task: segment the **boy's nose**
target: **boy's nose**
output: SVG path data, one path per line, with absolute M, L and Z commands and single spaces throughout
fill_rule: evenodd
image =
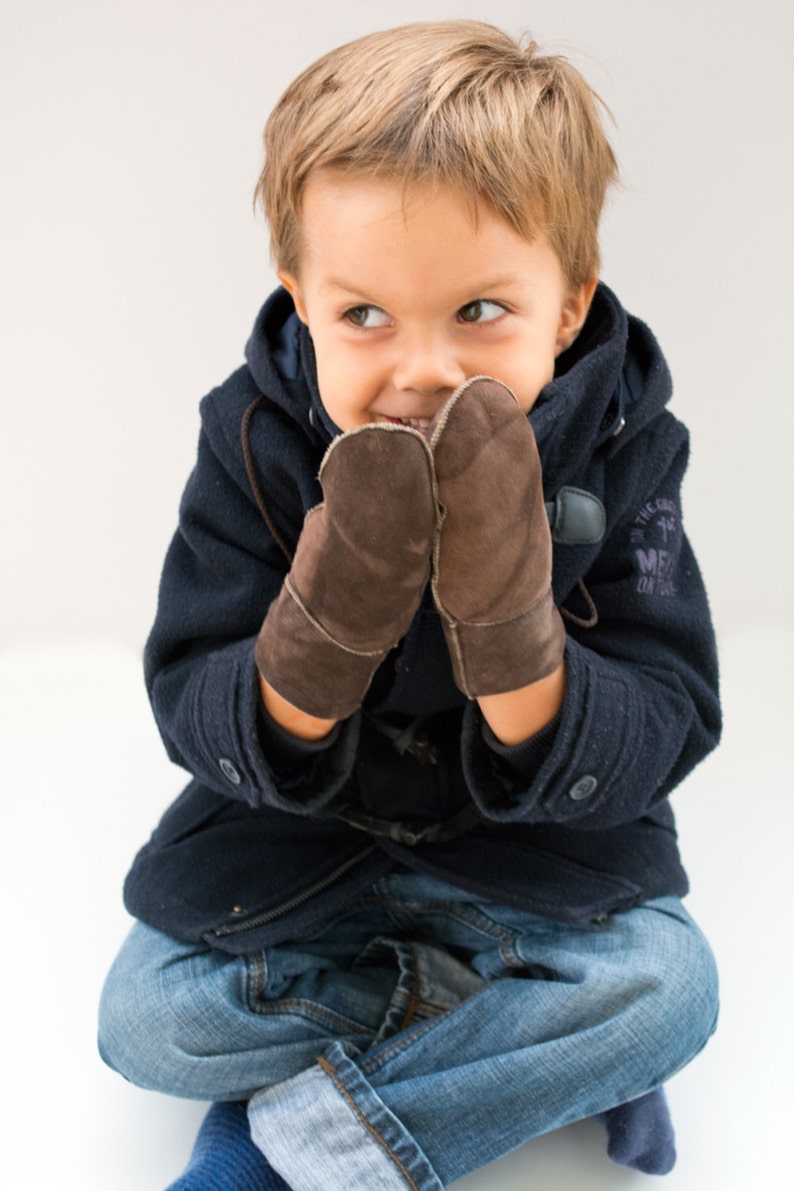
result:
M 466 373 L 457 357 L 448 346 L 434 339 L 423 338 L 403 345 L 394 370 L 393 381 L 397 390 L 408 390 L 428 396 L 440 393 L 451 393 L 467 379 Z

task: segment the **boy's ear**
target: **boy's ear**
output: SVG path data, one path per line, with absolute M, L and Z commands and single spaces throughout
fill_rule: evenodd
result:
M 277 271 L 277 276 L 280 282 L 292 297 L 298 316 L 303 323 L 308 325 L 308 321 L 300 287 L 298 280 L 293 274 L 285 271 Z
M 586 319 L 599 278 L 595 276 L 570 292 L 563 305 L 560 323 L 558 329 L 556 344 L 556 355 L 567 349 L 574 342 Z

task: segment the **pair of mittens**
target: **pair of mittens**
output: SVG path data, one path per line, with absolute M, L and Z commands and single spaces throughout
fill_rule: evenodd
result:
M 307 514 L 291 569 L 279 595 L 268 610 L 255 648 L 259 672 L 282 697 L 311 716 L 327 719 L 345 719 L 360 705 L 377 666 L 407 631 L 429 579 L 442 622 L 457 685 L 469 698 L 515 690 L 551 673 L 561 664 L 566 635 L 551 593 L 551 538 L 543 500 L 541 467 L 531 426 L 512 392 L 498 380 L 477 376 L 460 387 L 440 410 L 427 439 L 416 430 L 393 423 L 371 423 L 339 436 L 328 448 L 319 472 L 324 500 Z

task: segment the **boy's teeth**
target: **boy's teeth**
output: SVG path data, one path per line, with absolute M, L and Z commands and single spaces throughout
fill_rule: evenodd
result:
M 428 431 L 433 422 L 433 418 L 403 418 L 386 415 L 382 415 L 385 420 L 393 424 L 401 425 L 415 430 L 423 434 Z

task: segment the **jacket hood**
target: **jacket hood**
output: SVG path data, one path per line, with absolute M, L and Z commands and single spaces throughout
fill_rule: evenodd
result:
M 543 389 L 530 415 L 543 462 L 544 472 L 556 484 L 565 484 L 580 467 L 583 460 L 599 446 L 609 443 L 609 452 L 616 452 L 665 407 L 671 396 L 671 379 L 660 349 L 651 332 L 638 320 L 628 315 L 613 292 L 603 282 L 598 285 L 585 325 L 573 345 L 559 357 L 555 378 Z
M 282 286 L 273 292 L 259 312 L 245 350 L 246 363 L 257 388 L 294 420 L 306 428 L 311 437 L 318 437 L 327 444 L 340 432 L 323 407 L 318 389 L 316 363 L 312 341 L 308 330 L 298 317 L 291 296 Z

